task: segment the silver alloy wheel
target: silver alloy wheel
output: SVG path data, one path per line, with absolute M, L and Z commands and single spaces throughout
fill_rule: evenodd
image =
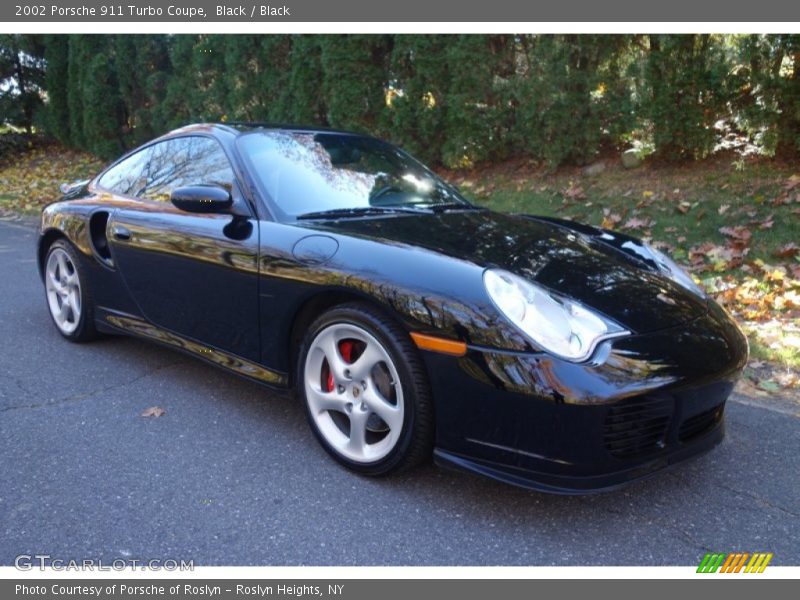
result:
M 81 315 L 81 293 L 80 284 L 76 268 L 66 251 L 61 248 L 55 248 L 50 254 L 47 261 L 45 272 L 46 293 L 50 310 L 56 324 L 63 333 L 68 335 L 74 332 L 78 326 Z
M 304 385 L 309 411 L 320 433 L 332 448 L 346 458 L 359 463 L 371 463 L 385 458 L 395 446 L 400 436 L 404 419 L 403 391 L 398 373 L 388 352 L 376 338 L 360 327 L 350 324 L 334 324 L 325 328 L 315 337 L 308 350 L 304 371 Z M 349 360 L 341 354 L 345 344 L 358 344 L 358 353 Z

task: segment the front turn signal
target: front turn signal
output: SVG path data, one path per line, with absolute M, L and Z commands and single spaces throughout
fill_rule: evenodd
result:
M 446 339 L 420 333 L 412 332 L 410 335 L 418 348 L 432 351 L 454 356 L 464 356 L 467 350 L 467 346 L 465 342 Z

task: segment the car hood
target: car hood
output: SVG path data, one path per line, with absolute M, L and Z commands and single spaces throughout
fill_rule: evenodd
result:
M 599 311 L 633 332 L 643 333 L 668 328 L 694 319 L 707 311 L 706 301 L 680 286 L 634 257 L 597 236 L 572 230 L 564 226 L 530 217 L 483 211 L 460 211 L 438 214 L 408 215 L 306 223 L 311 227 L 336 233 L 392 243 L 419 247 L 485 267 L 499 267 L 526 278 Z

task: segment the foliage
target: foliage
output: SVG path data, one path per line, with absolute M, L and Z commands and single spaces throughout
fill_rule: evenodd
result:
M 100 157 L 115 157 L 125 148 L 121 135 L 120 121 L 122 121 L 123 107 L 113 65 L 105 53 L 97 53 L 86 66 L 86 76 L 87 82 L 84 87 L 83 100 L 83 122 L 82 127 L 86 142 L 87 149 Z
M 163 37 L 139 35 L 121 35 L 114 38 L 112 52 L 114 59 L 113 71 L 116 77 L 119 102 L 117 109 L 122 126 L 120 134 L 125 145 L 138 145 L 163 133 L 163 124 L 156 108 L 165 93 L 166 81 L 164 75 L 170 68 L 167 40 Z
M 47 109 L 44 113 L 45 128 L 62 144 L 67 144 L 71 143 L 70 130 L 70 109 L 68 97 L 69 91 L 69 40 L 66 36 L 56 35 L 46 35 L 44 42 L 44 58 L 47 68 L 45 72 L 44 87 L 47 91 L 48 98 Z
M 44 82 L 44 48 L 41 35 L 2 34 L 0 38 L 0 125 L 13 124 L 24 128 L 28 133 L 32 132 L 36 111 L 41 108 Z
M 444 116 L 448 108 L 446 94 L 450 78 L 446 62 L 440 58 L 445 54 L 450 37 L 402 35 L 396 36 L 390 59 L 389 71 L 394 75 L 387 83 L 386 109 L 382 113 L 382 128 L 389 132 L 396 142 L 424 161 L 435 162 L 441 160 L 442 152 L 446 139 L 444 121 Z
M 172 127 L 203 120 L 288 122 L 362 130 L 394 139 L 430 163 L 459 168 L 515 157 L 526 157 L 546 165 L 585 164 L 626 148 L 647 148 L 663 161 L 703 159 L 730 137 L 740 145 L 789 160 L 800 156 L 800 36 L 796 35 L 292 35 L 0 35 L 0 106 L 3 122 L 28 129 L 43 128 L 59 141 L 108 156 L 138 144 Z
M 742 122 L 742 126 L 752 134 L 764 137 L 769 148 L 782 158 L 792 159 L 800 156 L 800 35 L 776 35 L 772 36 L 744 36 L 738 41 L 739 59 L 734 81 L 739 85 L 740 93 L 736 99 L 737 114 Z
M 385 105 L 385 87 L 388 57 L 391 46 L 391 36 L 355 35 L 334 36 L 328 35 L 321 39 L 321 58 L 322 78 L 320 91 L 326 99 L 327 115 L 326 121 L 332 126 L 346 129 L 372 131 L 376 129 L 378 117 Z
M 291 37 L 291 47 L 288 59 L 289 65 L 286 95 L 288 107 L 284 116 L 286 121 L 303 124 L 326 124 L 327 105 L 325 96 L 320 93 L 319 82 L 323 79 L 322 53 L 319 36 L 307 35 L 296 35 Z
M 565 163 L 584 164 L 595 158 L 604 140 L 615 146 L 621 142 L 621 133 L 632 130 L 630 94 L 621 78 L 619 59 L 628 40 L 622 37 L 590 35 L 566 35 L 562 36 L 545 36 L 522 40 L 522 76 L 512 79 L 512 97 L 517 116 L 516 125 L 511 130 L 520 148 L 525 154 L 544 159 L 550 166 Z
M 645 95 L 641 103 L 641 112 L 652 125 L 654 142 L 658 155 L 667 160 L 686 158 L 701 158 L 709 154 L 717 141 L 714 126 L 716 121 L 727 116 L 726 109 L 727 103 L 726 84 L 729 67 L 721 47 L 711 35 L 686 34 L 682 35 L 649 35 L 645 74 Z

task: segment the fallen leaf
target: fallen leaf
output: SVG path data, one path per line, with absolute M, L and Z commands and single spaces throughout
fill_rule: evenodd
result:
M 654 223 L 651 218 L 645 218 L 633 217 L 624 224 L 624 228 L 633 229 L 639 229 L 652 227 Z
M 562 196 L 568 199 L 573 200 L 578 200 L 585 199 L 586 195 L 583 189 L 578 185 L 576 185 L 572 182 L 570 182 L 568 187 L 561 191 Z
M 157 406 L 153 406 L 148 408 L 141 413 L 140 417 L 150 417 L 157 418 L 163 416 L 167 412 L 162 408 Z
M 728 237 L 738 240 L 745 241 L 749 241 L 752 236 L 752 232 L 745 227 L 741 226 L 734 227 L 723 227 L 719 229 L 719 232 Z
M 785 278 L 785 271 L 779 268 L 777 268 L 765 274 L 768 281 L 776 282 L 781 283 Z
M 722 204 L 718 209 L 718 214 L 721 215 L 725 214 L 730 208 L 730 204 Z
M 777 251 L 773 252 L 775 256 L 782 258 L 791 258 L 797 256 L 800 251 L 800 246 L 794 242 L 790 242 L 780 247 Z
M 774 224 L 774 216 L 775 215 L 771 214 L 763 219 L 754 219 L 749 222 L 750 225 L 757 225 L 762 230 L 766 229 L 770 229 Z
M 602 228 L 607 229 L 614 229 L 617 224 L 621 221 L 621 216 L 617 214 L 610 213 L 603 218 L 601 225 Z
M 797 197 L 792 198 L 792 191 L 800 185 L 800 175 L 795 174 L 789 177 L 784 184 L 782 193 L 771 201 L 771 204 L 776 206 L 781 205 L 788 204 L 794 201 L 797 202 Z

